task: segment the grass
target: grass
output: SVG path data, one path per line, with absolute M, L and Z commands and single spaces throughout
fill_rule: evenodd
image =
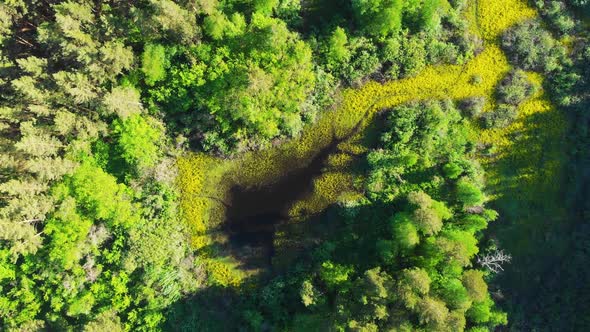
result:
M 342 92 L 340 104 L 335 110 L 324 114 L 316 123 L 305 129 L 301 137 L 274 148 L 244 154 L 233 159 L 214 158 L 201 154 L 188 154 L 178 160 L 179 174 L 178 184 L 182 194 L 182 211 L 193 232 L 192 244 L 195 249 L 207 248 L 217 239 L 210 234 L 224 221 L 224 207 L 230 188 L 235 185 L 247 187 L 271 183 L 290 170 L 305 166 L 320 149 L 329 145 L 333 137 L 346 138 L 355 128 L 359 131 L 339 144 L 339 151 L 329 157 L 329 170 L 314 180 L 312 194 L 293 205 L 290 211 L 291 215 L 321 211 L 336 201 L 352 199 L 359 194 L 354 184 L 362 179 L 350 171 L 351 155 L 360 155 L 368 149 L 362 142 L 365 132 L 377 112 L 414 100 L 448 98 L 457 100 L 474 96 L 487 96 L 486 112 L 494 107 L 493 93 L 498 82 L 511 68 L 498 43 L 501 33 L 515 23 L 534 17 L 537 13 L 522 0 L 481 0 L 472 4 L 467 13 L 472 31 L 476 31 L 485 41 L 485 51 L 464 65 L 429 66 L 416 77 L 384 83 L 370 82 L 358 89 L 349 89 Z M 504 219 L 534 228 L 536 220 L 535 206 L 549 201 L 556 205 L 564 151 L 560 148 L 566 128 L 564 115 L 551 106 L 543 91 L 539 90 L 535 96 L 521 107 L 519 118 L 508 128 L 487 130 L 477 129 L 481 143 L 494 143 L 497 153 L 481 160 L 488 174 L 488 189 L 502 212 L 508 211 Z M 213 276 L 224 276 L 219 284 L 235 284 L 240 274 L 216 261 L 207 265 L 214 268 Z M 543 78 L 530 73 L 530 78 L 540 86 Z M 472 78 L 476 75 L 483 79 L 479 84 L 472 84 Z M 512 240 L 511 233 L 505 236 L 507 242 Z M 215 259 L 213 254 L 205 257 L 211 260 Z M 510 251 L 519 249 L 510 245 Z

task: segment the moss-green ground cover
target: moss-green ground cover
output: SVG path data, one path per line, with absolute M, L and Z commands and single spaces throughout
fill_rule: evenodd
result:
M 484 40 L 485 50 L 463 66 L 457 65 L 431 66 L 415 77 L 381 84 L 372 81 L 357 89 L 343 90 L 338 104 L 334 110 L 327 112 L 313 125 L 305 129 L 301 137 L 270 149 L 244 154 L 231 159 L 214 158 L 203 154 L 189 154 L 179 159 L 178 164 L 180 172 L 178 184 L 182 193 L 182 211 L 193 232 L 192 246 L 203 251 L 213 282 L 224 285 L 239 283 L 240 273 L 227 258 L 221 261 L 209 247 L 215 242 L 224 241 L 222 233 L 216 231 L 224 219 L 224 211 L 230 188 L 235 185 L 247 187 L 271 183 L 291 170 L 306 166 L 317 152 L 332 142 L 334 138 L 343 139 L 337 152 L 330 156 L 328 170 L 314 180 L 312 193 L 294 204 L 290 209 L 291 215 L 319 212 L 331 204 L 358 194 L 354 185 L 361 179 L 349 170 L 354 156 L 362 154 L 369 148 L 363 141 L 377 112 L 414 100 L 449 98 L 456 100 L 474 96 L 486 96 L 488 101 L 485 109 L 489 112 L 494 106 L 493 92 L 498 82 L 511 68 L 498 43 L 500 34 L 515 23 L 534 17 L 537 13 L 522 0 L 481 0 L 470 7 L 468 13 L 471 26 Z M 559 220 L 559 185 L 565 152 L 563 148 L 566 123 L 564 115 L 551 106 L 541 88 L 533 98 L 521 106 L 518 119 L 507 128 L 486 130 L 478 128 L 479 140 L 484 144 L 494 144 L 496 152 L 481 159 L 488 175 L 488 187 L 490 196 L 504 216 L 502 222 L 511 224 L 498 234 L 502 244 L 517 257 L 519 248 L 526 248 L 525 240 L 515 234 L 531 234 L 544 211 L 550 211 L 555 220 Z M 542 78 L 531 73 L 532 80 L 541 87 Z M 475 76 L 481 77 L 481 83 L 472 83 Z

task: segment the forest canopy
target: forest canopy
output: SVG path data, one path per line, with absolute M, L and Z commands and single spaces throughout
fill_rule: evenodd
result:
M 334 331 L 492 331 L 503 326 L 516 330 L 586 330 L 589 326 L 588 248 L 590 237 L 588 195 L 588 85 L 590 54 L 587 24 L 590 2 L 583 0 L 544 1 L 497 0 L 246 0 L 45 1 L 13 0 L 0 2 L 0 331 L 156 331 L 161 330 Z M 263 263 L 255 269 L 249 266 L 254 257 Z M 391 81 L 401 84 L 402 90 L 391 89 Z M 535 231 L 522 234 L 525 223 Z

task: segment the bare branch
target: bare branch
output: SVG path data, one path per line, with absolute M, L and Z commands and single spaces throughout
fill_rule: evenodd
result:
M 505 270 L 502 268 L 502 264 L 510 262 L 512 258 L 510 254 L 505 254 L 503 250 L 497 250 L 484 256 L 477 256 L 477 263 L 495 273 L 498 273 Z

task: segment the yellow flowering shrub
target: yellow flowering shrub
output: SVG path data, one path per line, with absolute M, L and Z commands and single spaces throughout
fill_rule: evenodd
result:
M 227 287 L 237 286 L 241 283 L 245 276 L 235 266 L 236 263 L 229 260 L 218 260 L 210 259 L 206 261 L 206 269 L 208 274 L 209 282 L 212 284 Z

